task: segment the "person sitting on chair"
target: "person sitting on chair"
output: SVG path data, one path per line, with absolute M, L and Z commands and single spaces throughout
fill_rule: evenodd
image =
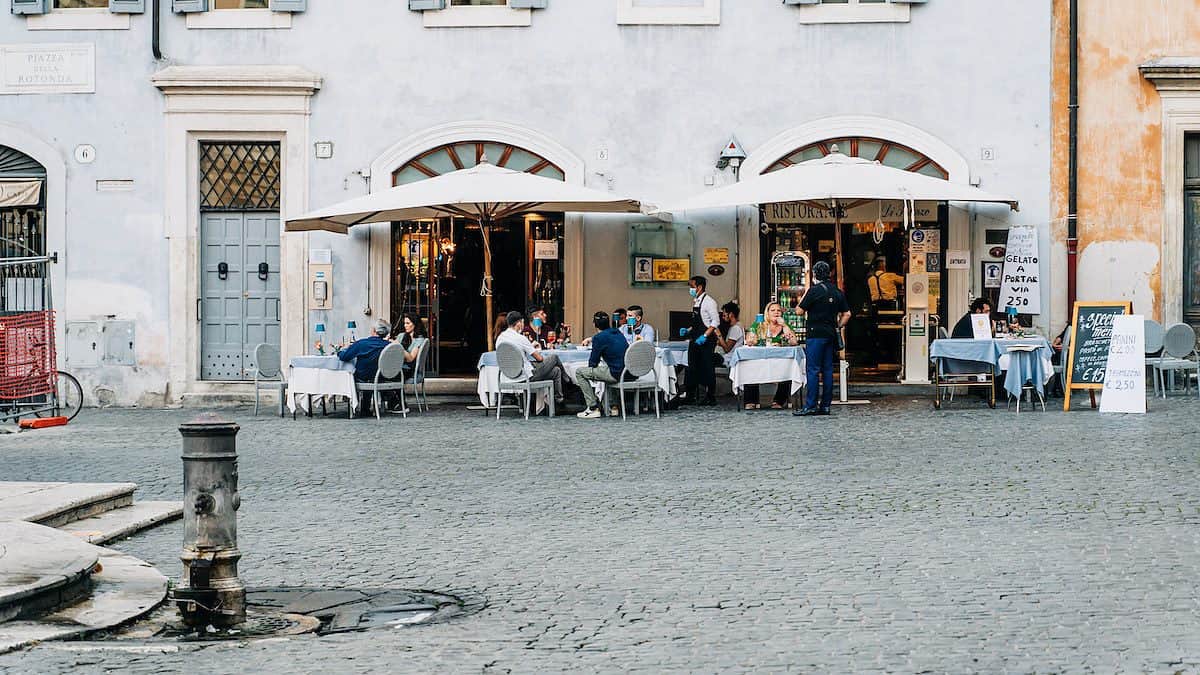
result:
M 520 312 L 512 311 L 505 316 L 507 328 L 497 339 L 497 345 L 510 344 L 516 347 L 526 358 L 524 372 L 531 381 L 553 381 L 555 402 L 560 405 L 563 400 L 563 369 L 557 354 L 543 355 L 523 333 L 525 318 Z
M 990 317 L 992 310 L 991 302 L 987 299 L 981 297 L 976 299 L 971 303 L 969 313 L 964 315 L 955 325 L 951 333 L 951 338 L 960 339 L 969 339 L 974 337 L 971 316 L 973 314 L 982 314 Z
M 613 326 L 609 315 L 598 311 L 593 318 L 593 323 L 598 332 L 591 339 L 591 351 L 587 367 L 579 369 L 576 374 L 576 383 L 581 389 L 587 408 L 576 415 L 580 418 L 592 419 L 601 417 L 600 402 L 592 383 L 597 381 L 615 385 L 624 369 L 624 358 L 628 344 L 619 330 Z
M 354 378 L 356 382 L 373 383 L 378 372 L 378 361 L 383 349 L 392 344 L 385 337 L 391 332 L 391 328 L 387 322 L 380 320 L 375 323 L 373 330 L 373 335 L 355 341 L 337 353 L 337 357 L 344 362 L 353 362 L 355 367 Z M 372 399 L 370 395 L 365 395 L 360 401 L 360 410 L 367 410 Z M 391 399 L 387 396 L 389 404 Z M 386 392 L 389 396 L 392 392 Z
M 654 343 L 656 335 L 653 327 L 644 322 L 643 313 L 643 308 L 638 305 L 630 305 L 626 317 L 626 323 L 620 326 L 620 330 L 629 344 L 631 344 L 636 341 L 642 340 Z
M 774 344 L 793 346 L 798 345 L 798 337 L 784 319 L 782 305 L 773 301 L 768 303 L 764 309 L 765 326 L 761 329 L 763 333 L 764 346 Z M 786 381 L 776 382 L 776 389 L 771 405 L 773 409 L 781 410 L 787 408 L 791 390 L 791 381 Z M 756 384 L 749 384 L 744 386 L 745 402 L 745 410 L 760 409 L 760 386 Z
M 528 307 L 525 315 L 526 319 L 522 332 L 528 340 L 536 346 L 542 348 L 546 346 L 546 339 L 548 330 L 547 323 L 547 313 L 542 305 L 533 304 Z
M 418 356 L 418 351 L 412 348 L 415 339 L 426 337 L 423 320 L 406 312 L 402 317 L 399 327 L 401 331 L 395 336 L 396 341 L 400 343 L 405 349 L 405 363 L 403 367 L 406 377 L 411 376 L 415 368 L 415 363 Z

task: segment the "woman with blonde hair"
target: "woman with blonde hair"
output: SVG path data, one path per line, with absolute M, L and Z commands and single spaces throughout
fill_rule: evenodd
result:
M 763 312 L 764 320 L 760 326 L 757 341 L 758 346 L 797 346 L 798 336 L 783 318 L 783 309 L 780 303 L 772 301 L 766 305 Z M 781 410 L 787 408 L 790 395 L 791 382 L 777 382 L 771 408 Z M 745 409 L 758 409 L 760 405 L 760 384 L 745 385 Z

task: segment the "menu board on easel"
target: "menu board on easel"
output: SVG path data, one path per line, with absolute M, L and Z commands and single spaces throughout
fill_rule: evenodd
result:
M 1095 391 L 1103 389 L 1111 342 L 1114 317 L 1131 314 L 1131 302 L 1076 302 L 1072 314 L 1072 335 L 1066 368 L 1066 385 L 1064 411 L 1070 410 L 1072 390 L 1089 390 L 1092 408 L 1096 408 Z

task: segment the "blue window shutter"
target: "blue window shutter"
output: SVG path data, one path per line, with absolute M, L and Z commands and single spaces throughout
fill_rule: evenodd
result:
M 542 9 L 547 8 L 549 0 L 509 0 L 509 4 L 510 8 L 519 9 L 519 8 Z
M 446 0 L 408 0 L 409 9 L 413 11 L 434 10 L 438 10 L 445 9 L 446 5 Z
M 110 12 L 114 13 L 137 14 L 144 13 L 145 9 L 145 0 L 109 0 L 109 6 Z
M 180 13 L 203 12 L 208 10 L 208 0 L 172 0 L 172 8 L 174 12 Z
M 820 4 L 820 0 L 783 0 L 784 5 L 811 5 Z
M 270 0 L 269 6 L 271 10 L 279 12 L 291 12 L 295 13 L 307 11 L 307 0 Z
M 14 14 L 43 14 L 49 12 L 51 0 L 11 0 L 11 12 Z

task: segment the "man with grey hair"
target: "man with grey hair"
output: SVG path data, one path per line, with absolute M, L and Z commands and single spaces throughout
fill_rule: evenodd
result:
M 357 340 L 341 350 L 336 354 L 340 360 L 346 362 L 354 362 L 355 368 L 354 379 L 359 382 L 373 382 L 377 373 L 379 356 L 383 349 L 391 344 L 386 338 L 392 329 L 389 324 L 381 320 L 376 322 L 373 327 L 373 334 L 369 337 Z

